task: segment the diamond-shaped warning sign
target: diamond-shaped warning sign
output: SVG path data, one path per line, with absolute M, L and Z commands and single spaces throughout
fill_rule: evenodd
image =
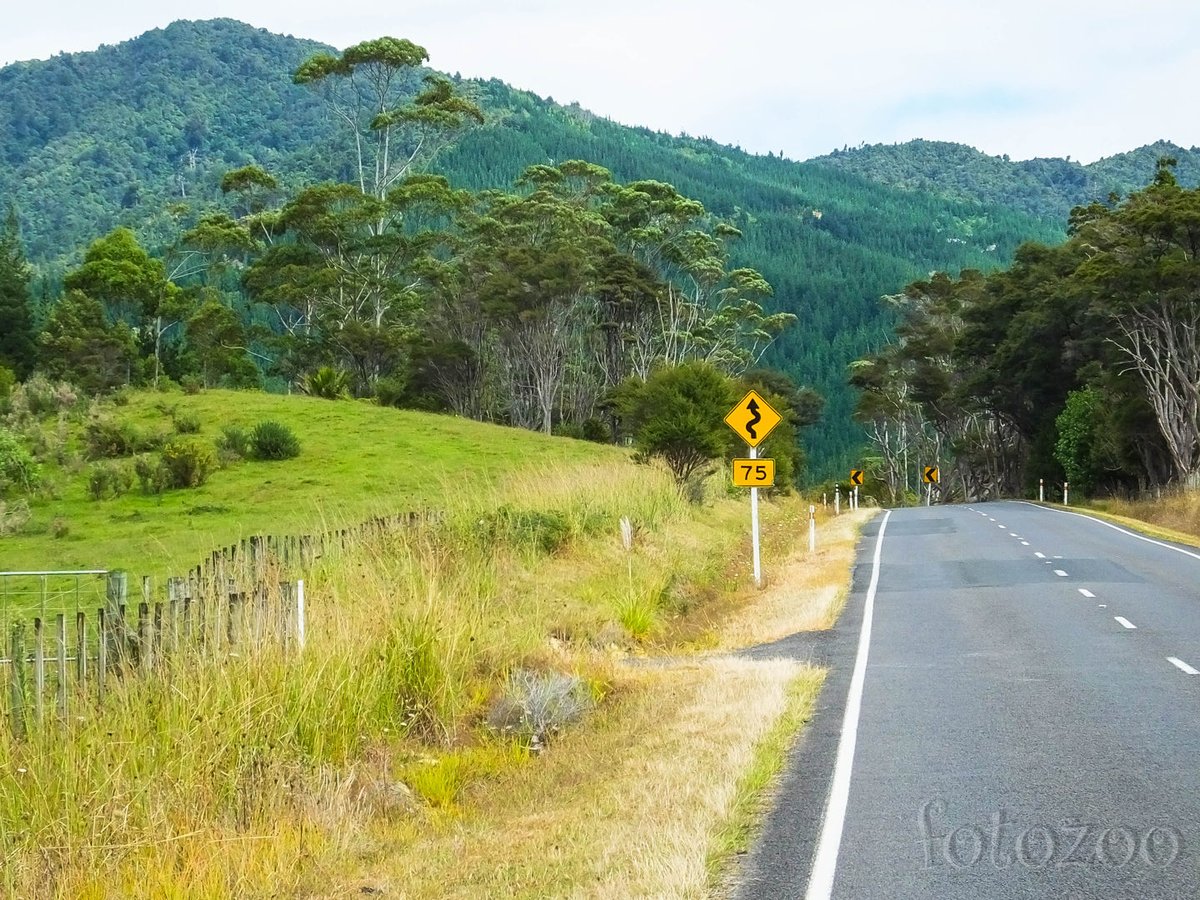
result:
M 782 416 L 777 412 L 755 391 L 751 390 L 739 402 L 724 419 L 725 423 L 751 447 L 757 447 L 782 420 Z

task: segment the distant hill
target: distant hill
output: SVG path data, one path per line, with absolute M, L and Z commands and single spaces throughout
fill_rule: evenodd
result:
M 958 143 L 916 140 L 898 144 L 878 144 L 839 151 L 811 160 L 808 164 L 853 174 L 890 187 L 962 201 L 1001 205 L 1051 222 L 1064 222 L 1073 207 L 1097 200 L 1104 201 L 1113 192 L 1124 196 L 1146 185 L 1152 178 L 1159 158 L 1168 157 L 1178 159 L 1177 177 L 1186 185 L 1200 184 L 1200 148 L 1184 148 L 1162 141 L 1085 165 L 1066 159 L 1048 157 L 1015 162 L 1001 156 L 992 156 Z
M 574 105 L 565 106 L 498 82 L 457 80 L 484 108 L 488 120 L 433 165 L 461 187 L 505 187 L 528 164 L 582 157 L 612 169 L 618 179 L 650 178 L 666 181 L 737 224 L 746 234 L 734 262 L 760 269 L 775 288 L 775 305 L 800 317 L 768 359 L 828 396 L 825 421 L 809 435 L 810 454 L 818 473 L 831 474 L 856 461 L 863 435 L 851 420 L 854 398 L 845 384 L 845 364 L 888 339 L 891 326 L 877 299 L 932 271 L 1003 266 L 1023 240 L 1059 241 L 1064 233 L 1066 202 L 1051 191 L 1035 203 L 1032 189 L 1013 190 L 1002 175 L 1016 166 L 960 147 L 953 171 L 938 170 L 954 145 L 917 144 L 927 152 L 919 164 L 873 147 L 802 163 L 751 154 L 712 141 L 621 126 Z M 0 68 L 0 204 L 17 203 L 30 256 L 49 295 L 90 240 L 119 224 L 131 225 L 149 247 L 164 247 L 201 210 L 223 202 L 217 187 L 221 173 L 249 162 L 259 162 L 289 186 L 348 175 L 346 149 L 335 145 L 325 112 L 310 94 L 290 82 L 295 65 L 322 45 L 270 33 L 230 20 L 178 22 L 116 46 Z M 896 157 L 895 178 L 866 162 Z M 1079 168 L 1064 161 L 1044 161 L 1065 179 Z M 1054 180 L 1029 174 L 1030 186 Z

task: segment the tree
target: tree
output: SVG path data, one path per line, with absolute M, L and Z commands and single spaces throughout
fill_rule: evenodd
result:
M 713 366 L 700 362 L 690 362 L 678 366 L 658 368 L 645 382 L 632 378 L 618 390 L 615 400 L 625 427 L 633 432 L 636 450 L 645 457 L 659 457 L 664 461 L 681 487 L 709 471 L 713 461 L 724 456 L 733 443 L 733 436 L 723 420 L 736 399 L 731 381 Z
M 148 336 L 154 360 L 153 382 L 157 385 L 161 370 L 162 341 L 166 333 L 184 321 L 188 311 L 186 296 L 167 276 L 162 262 L 149 256 L 128 228 L 119 227 L 91 244 L 80 267 L 67 275 L 63 286 L 69 291 L 79 291 L 103 304 L 114 321 L 122 321 Z
M 15 208 L 10 206 L 4 229 L 0 236 L 0 365 L 9 368 L 22 380 L 32 372 L 36 362 L 37 348 L 28 288 L 31 272 L 25 258 L 20 238 L 19 225 Z
M 100 393 L 128 383 L 136 350 L 132 332 L 124 322 L 110 323 L 100 302 L 76 290 L 69 290 L 51 310 L 46 326 L 39 338 L 42 366 L 50 376 L 71 381 L 90 393 Z

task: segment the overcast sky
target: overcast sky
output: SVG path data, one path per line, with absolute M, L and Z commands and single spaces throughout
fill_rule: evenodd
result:
M 865 0 L 820 4 L 799 0 L 602 0 L 588 4 L 564 0 L 356 0 L 307 4 L 289 0 L 123 0 L 114 4 L 75 0 L 37 0 L 17 4 L 0 30 L 0 64 L 116 43 L 179 18 L 232 17 L 263 28 L 343 46 L 384 34 L 408 38 L 428 48 L 434 68 L 474 77 L 494 77 L 564 103 L 573 101 L 623 123 L 712 138 L 757 152 L 775 151 L 800 160 L 845 146 L 923 138 L 956 141 L 1010 157 L 1067 156 L 1087 162 L 1164 138 L 1186 146 L 1200 144 L 1200 119 L 1194 92 L 1200 77 L 1200 5 L 1193 0 L 1010 0 L 1006 2 Z

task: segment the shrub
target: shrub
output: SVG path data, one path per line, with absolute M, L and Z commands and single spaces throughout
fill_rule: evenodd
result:
M 239 426 L 227 425 L 222 428 L 220 436 L 216 440 L 216 445 L 219 451 L 234 457 L 247 458 L 251 455 L 251 443 L 250 434 L 244 429 Z
M 94 500 L 101 500 L 110 496 L 115 498 L 127 493 L 132 486 L 134 476 L 127 464 L 113 461 L 101 461 L 92 465 L 88 474 L 88 492 Z
M 379 406 L 396 407 L 403 406 L 407 397 L 408 385 L 406 378 L 396 375 L 379 378 L 375 383 L 375 395 Z
M 16 384 L 16 377 L 14 372 L 10 369 L 4 366 L 0 365 L 0 414 L 6 414 L 9 408 L 11 395 Z
M 612 431 L 609 425 L 600 419 L 595 417 L 590 417 L 582 423 L 581 429 L 583 439 L 589 441 L 599 443 L 610 443 L 612 440 Z
M 545 554 L 553 554 L 566 545 L 572 537 L 571 523 L 564 513 L 550 511 L 522 510 L 505 505 L 485 516 L 476 532 L 489 546 L 504 544 Z
M 0 495 L 12 490 L 29 492 L 40 486 L 42 480 L 41 469 L 31 453 L 20 441 L 16 435 L 6 429 L 0 429 Z
M 534 746 L 540 746 L 552 736 L 576 721 L 593 706 L 594 700 L 586 684 L 579 677 L 557 673 L 542 673 L 521 669 L 512 674 L 502 696 L 492 705 L 487 718 L 488 725 L 494 730 L 526 739 Z
M 50 527 L 50 534 L 56 539 L 61 539 L 67 537 L 70 531 L 70 526 L 68 521 L 62 517 L 56 516 L 52 521 Z
M 301 389 L 309 395 L 328 399 L 342 399 L 349 396 L 349 375 L 344 371 L 328 366 L 323 366 L 314 372 L 306 376 L 301 383 Z
M 176 488 L 189 488 L 203 485 L 217 465 L 217 456 L 212 446 L 194 439 L 175 439 L 165 445 L 162 452 L 162 461 L 167 473 L 166 479 L 169 486 Z
M 136 453 L 154 450 L 162 445 L 163 438 L 160 434 L 143 432 L 130 422 L 113 420 L 105 416 L 92 416 L 85 427 L 84 440 L 89 458 L 96 459 L 117 458 L 131 456 Z
M 256 424 L 250 435 L 250 448 L 252 457 L 259 460 L 281 460 L 293 458 L 299 455 L 300 447 L 298 439 L 288 426 L 274 421 L 267 420 Z
M 195 395 L 200 393 L 204 386 L 203 381 L 196 375 L 189 374 L 184 376 L 180 379 L 180 385 L 186 395 Z
M 193 434 L 198 433 L 201 429 L 201 424 L 199 416 L 193 412 L 187 411 L 177 412 L 173 415 L 173 422 L 176 432 L 180 434 Z
M 141 490 L 144 494 L 159 494 L 169 486 L 171 481 L 170 473 L 162 460 L 156 457 L 141 455 L 134 460 L 134 470 L 139 482 Z
M 30 509 L 27 501 L 23 500 L 12 502 L 7 502 L 0 500 L 0 536 L 10 535 L 19 533 L 29 521 L 31 517 Z

